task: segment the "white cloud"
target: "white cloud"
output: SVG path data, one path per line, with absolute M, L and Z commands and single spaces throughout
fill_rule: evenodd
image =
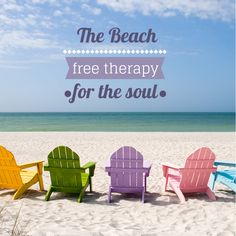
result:
M 20 49 L 18 48 L 27 49 L 43 49 L 54 48 L 58 46 L 56 43 L 52 43 L 47 37 L 47 36 L 42 33 L 36 32 L 31 33 L 24 31 L 16 30 L 18 31 L 0 31 L 0 33 L 2 36 L 0 39 L 0 48 L 2 52 L 9 52 L 11 48 Z
M 20 60 L 14 58 L 5 59 L 5 58 L 1 60 L 0 58 L 0 68 L 18 69 L 29 69 L 34 64 L 45 64 L 52 63 L 52 61 L 59 60 L 63 59 L 61 53 L 56 53 L 58 54 L 52 53 L 50 54 L 44 54 L 40 55 L 40 58 L 36 55 L 27 56 L 23 58 L 22 59 L 22 56 Z
M 64 13 L 60 10 L 55 10 L 57 11 L 54 11 L 53 15 L 57 17 L 58 16 L 62 16 L 63 14 Z
M 111 20 L 108 20 L 108 25 L 110 25 L 106 27 L 109 28 L 110 28 L 110 26 L 114 27 L 114 26 L 118 27 L 120 25 L 116 22 Z
M 177 14 L 181 14 L 185 16 L 193 16 L 198 17 L 202 19 L 216 19 L 224 21 L 230 21 L 234 20 L 235 4 L 233 0 L 196 0 L 198 1 L 190 0 L 151 0 L 147 1 L 139 0 L 97 0 L 98 4 L 102 4 L 107 6 L 115 11 L 118 11 L 130 14 L 137 12 L 139 12 L 144 15 L 148 15 L 153 13 L 159 16 L 165 16 L 163 17 L 173 16 Z
M 0 60 L 0 68 L 9 69 L 26 69 L 30 68 L 31 65 L 37 63 L 37 64 L 48 63 L 48 61 L 44 60 L 36 60 L 31 58 L 29 61 L 29 59 L 27 60 L 7 60 L 3 59 L 5 60 Z
M 81 8 L 89 13 L 94 15 L 98 15 L 101 14 L 101 9 L 99 8 L 93 7 L 85 3 L 81 5 Z
M 3 9 L 7 11 L 9 10 L 14 11 L 21 11 L 22 10 L 22 6 L 18 5 L 15 3 L 8 3 L 4 5 L 3 4 Z
M 45 4 L 45 3 L 53 5 L 58 5 L 59 4 L 57 0 L 32 0 L 32 3 L 35 4 Z
M 94 24 L 93 16 L 99 15 L 102 11 L 99 8 L 89 5 L 89 0 L 20 0 L 0 0 L 0 68 L 12 68 L 25 69 L 29 68 L 36 63 L 49 63 L 62 58 L 62 49 L 66 48 L 74 44 L 77 46 L 77 42 L 68 42 L 68 33 L 63 34 L 63 30 L 67 30 L 73 28 L 75 29 L 74 33 L 76 37 L 76 29 L 78 25 L 89 24 Z
M 25 49 L 50 51 L 51 48 L 58 48 L 66 41 L 55 33 L 58 27 L 62 27 L 63 23 L 64 17 L 60 17 L 65 15 L 68 20 L 69 24 L 78 24 L 81 20 L 80 14 L 70 8 L 70 3 L 64 3 L 62 8 L 57 5 L 63 3 L 55 0 L 27 0 L 20 2 L 13 0 L 0 0 L 0 49 L 0 56 L 8 54 L 13 54 Z M 46 7 L 41 4 L 51 4 L 45 8 Z

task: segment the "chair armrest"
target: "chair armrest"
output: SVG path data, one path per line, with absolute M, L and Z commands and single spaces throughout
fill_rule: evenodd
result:
M 215 161 L 214 164 L 216 166 L 223 166 L 232 167 L 236 167 L 236 163 L 229 162 L 223 161 Z
M 37 162 L 28 163 L 20 165 L 19 164 L 20 169 L 24 169 L 29 168 L 35 166 L 40 166 L 41 165 L 42 167 L 42 163 L 45 161 L 39 161 Z
M 148 163 L 149 162 L 144 161 L 143 166 L 145 168 L 151 168 L 152 164 Z
M 41 175 L 42 177 L 43 169 L 43 162 L 45 161 L 40 161 L 36 162 L 28 163 L 20 165 L 19 166 L 21 170 L 24 169 L 36 166 L 37 167 L 37 171 L 40 177 Z
M 94 172 L 96 164 L 95 162 L 89 162 L 87 163 L 81 167 L 83 169 L 85 169 L 83 170 L 89 169 L 89 174 L 90 176 L 94 176 Z
M 105 172 L 107 172 L 110 177 L 110 171 L 111 167 L 109 165 L 111 164 L 109 164 L 105 166 Z
M 162 163 L 160 164 L 164 167 L 165 165 L 165 167 L 177 170 L 181 169 L 180 168 L 179 166 L 171 164 L 172 163 Z
M 162 163 L 163 176 L 167 178 L 169 174 L 170 175 L 179 175 L 179 172 L 181 168 L 179 166 L 168 163 Z
M 149 176 L 152 164 L 148 163 L 149 162 L 144 161 L 143 166 L 143 168 L 147 169 L 148 171 L 146 174 L 147 178 Z

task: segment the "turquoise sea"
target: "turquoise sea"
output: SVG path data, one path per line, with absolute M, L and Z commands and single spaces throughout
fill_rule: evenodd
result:
M 148 113 L 0 113 L 0 131 L 119 131 L 123 132 L 127 131 L 136 132 L 140 131 L 157 132 L 155 131 L 170 132 L 172 131 L 177 132 L 204 132 L 202 131 L 211 132 L 225 132 L 235 131 L 235 113 L 153 113 Z

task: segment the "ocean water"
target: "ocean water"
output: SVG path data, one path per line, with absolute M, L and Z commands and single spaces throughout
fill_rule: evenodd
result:
M 155 132 L 159 131 L 164 132 L 230 132 L 235 131 L 235 113 L 0 113 L 0 131 L 109 131 L 132 132 Z

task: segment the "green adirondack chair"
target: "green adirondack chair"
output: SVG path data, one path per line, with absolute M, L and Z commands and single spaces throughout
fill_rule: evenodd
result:
M 79 193 L 78 203 L 82 201 L 86 189 L 90 184 L 90 192 L 92 192 L 92 176 L 94 176 L 94 172 L 96 163 L 94 162 L 89 162 L 81 167 L 80 164 L 80 160 L 79 156 L 68 147 L 64 146 L 59 146 L 49 153 L 48 158 L 48 165 L 44 166 L 44 170 L 50 172 L 51 185 L 45 197 L 45 200 L 48 201 L 53 191 L 54 192 Z M 88 173 L 85 172 L 88 168 Z

